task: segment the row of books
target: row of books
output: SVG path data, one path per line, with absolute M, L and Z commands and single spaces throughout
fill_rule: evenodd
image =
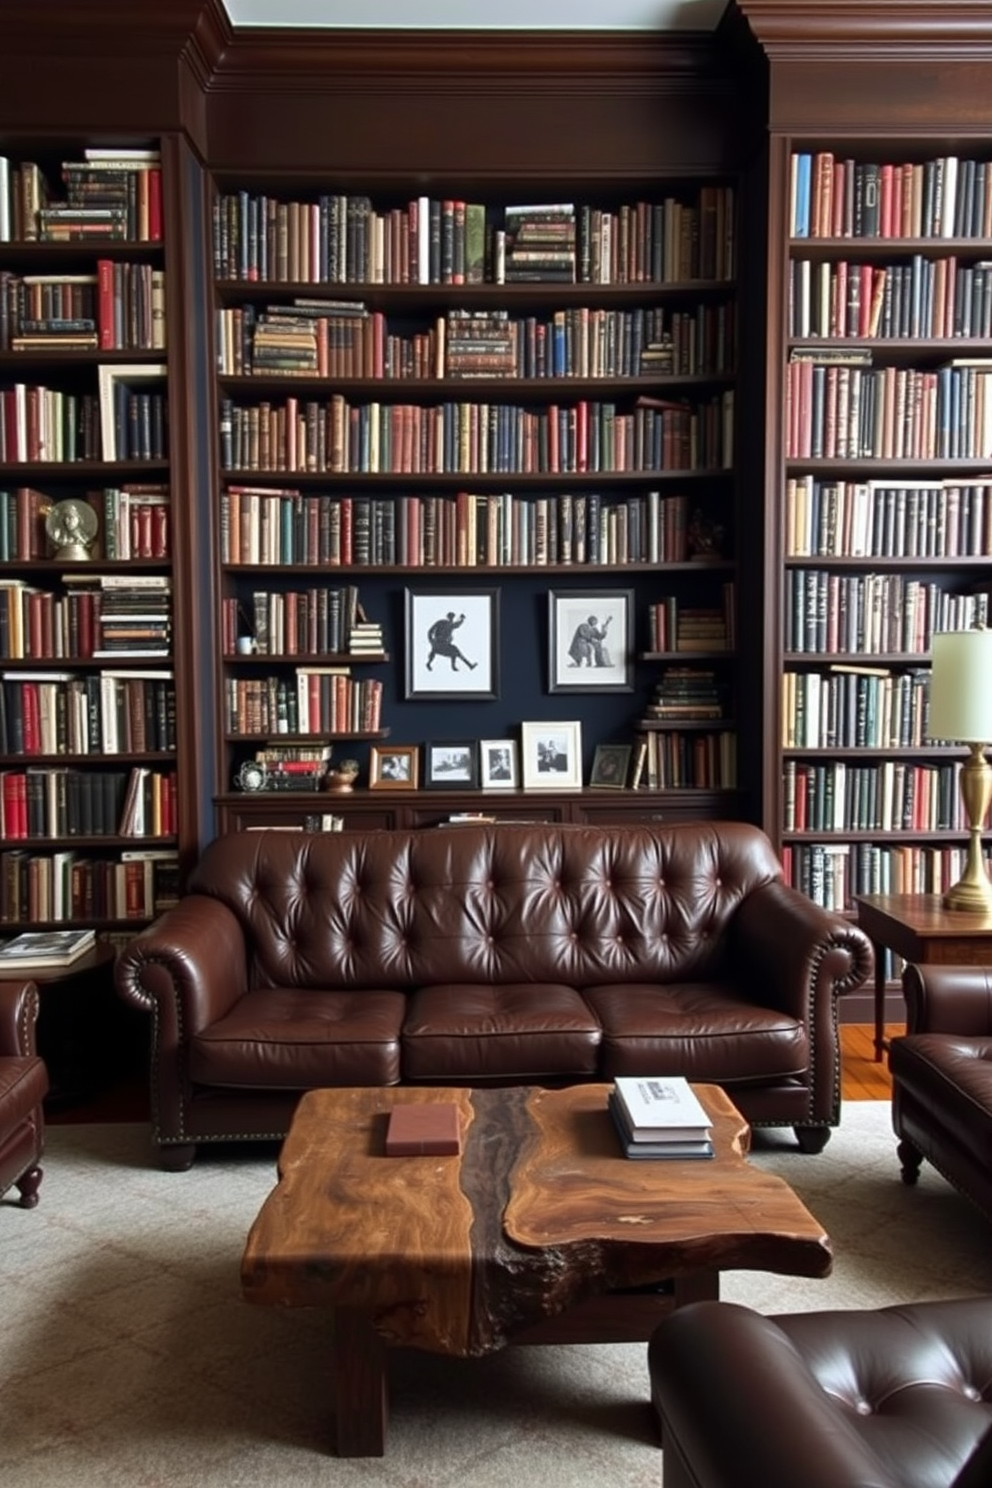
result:
M 460 493 L 454 496 L 351 497 L 303 496 L 297 493 L 231 485 L 221 496 L 221 561 L 230 565 L 431 566 L 560 566 L 682 563 L 692 558 L 688 498 L 682 494 L 663 497 L 657 489 L 617 500 L 591 492 L 524 498 L 508 493 Z
M 43 241 L 82 241 L 102 238 L 149 242 L 161 241 L 163 233 L 161 157 L 157 150 L 113 147 L 86 148 L 81 159 L 63 161 L 59 170 L 51 174 L 35 161 L 14 162 L 8 155 L 0 156 L 0 242 Z
M 992 358 L 970 365 L 950 363 L 936 370 L 882 368 L 822 362 L 804 356 L 789 362 L 786 378 L 786 458 L 992 459 Z
M 631 789 L 659 790 L 678 789 L 732 790 L 737 788 L 737 735 L 729 730 L 717 732 L 691 730 L 666 731 L 663 725 L 639 736 L 635 745 L 631 778 Z
M 18 382 L 10 387 L 0 388 L 0 463 L 73 463 L 81 461 L 100 461 L 103 457 L 100 400 L 96 393 L 78 393 Z
M 964 263 L 953 257 L 927 258 L 917 252 L 907 262 L 879 265 L 797 259 L 790 264 L 787 334 L 800 340 L 813 337 L 902 339 L 911 338 L 992 338 L 992 262 Z
M 404 333 L 390 332 L 386 316 L 360 301 L 346 303 L 299 298 L 285 305 L 222 307 L 217 312 L 217 356 L 220 375 L 289 375 L 356 379 L 611 378 L 732 373 L 735 364 L 734 315 L 731 305 L 703 303 L 689 310 L 657 306 L 618 310 L 587 306 L 562 309 L 548 317 L 512 316 L 508 310 L 450 310 L 424 329 Z
M 101 588 L 100 581 L 82 579 L 60 594 L 33 586 L 21 579 L 0 579 L 0 658 L 12 660 L 82 660 L 133 657 L 167 657 L 171 652 L 171 606 L 167 593 L 165 606 L 153 612 L 122 609 L 122 600 Z
M 176 748 L 176 711 L 174 678 L 170 670 L 138 673 L 105 668 L 94 674 L 4 672 L 0 684 L 0 755 L 35 756 L 133 754 L 174 752 Z
M 216 196 L 213 209 L 214 273 L 220 279 L 282 283 L 474 284 L 506 282 L 521 221 L 528 217 L 564 223 L 572 257 L 568 281 L 610 284 L 732 280 L 736 271 L 736 211 L 733 187 L 705 184 L 683 201 L 671 196 L 657 202 L 638 201 L 607 208 L 587 204 L 539 203 L 501 206 L 426 196 L 389 206 L 375 207 L 368 196 L 324 193 L 312 200 L 287 200 L 244 191 Z
M 943 893 L 963 875 L 966 863 L 966 851 L 960 847 L 884 845 L 860 842 L 856 843 L 786 843 L 781 853 L 785 880 L 822 907 L 848 913 L 853 912 L 855 896 L 873 893 Z M 992 859 L 986 854 L 986 870 L 992 870 Z M 895 973 L 890 961 L 886 973 L 888 979 Z
M 383 682 L 374 678 L 353 679 L 348 665 L 296 667 L 294 676 L 228 677 L 225 681 L 224 729 L 230 736 L 348 734 L 377 732 L 380 728 Z
M 792 832 L 899 831 L 929 832 L 966 829 L 957 775 L 957 764 L 923 765 L 901 760 L 887 760 L 873 765 L 858 765 L 844 761 L 816 764 L 786 760 L 783 765 L 784 791 L 784 830 Z
M 45 853 L 24 847 L 0 852 L 0 925 L 20 926 L 44 921 L 149 920 L 178 902 L 179 871 L 176 851 L 168 848 L 135 848 L 97 857 L 72 848 Z
M 898 654 L 926 656 L 936 632 L 984 627 L 989 618 L 989 593 L 952 594 L 933 581 L 912 580 L 898 573 L 871 573 L 837 574 L 825 569 L 796 568 L 785 571 L 784 646 L 787 653 L 823 656 L 857 654 L 864 656 Z
M 35 768 L 0 771 L 0 837 L 12 839 L 82 837 L 164 837 L 174 835 L 177 829 L 177 810 L 174 773 L 135 766 L 130 770 L 84 770 L 76 768 Z
M 161 482 L 134 482 L 90 492 L 83 497 L 93 509 L 98 519 L 97 539 L 91 551 L 91 557 L 111 560 L 168 559 L 171 549 L 171 506 L 169 485 Z M 46 518 L 57 498 L 51 494 L 28 485 L 9 489 L 0 489 L 0 562 L 27 561 L 54 556 L 54 545 L 46 532 Z
M 734 393 L 730 389 L 694 403 L 639 396 L 625 413 L 613 402 L 580 400 L 570 405 L 534 409 L 508 404 L 446 401 L 436 405 L 384 404 L 352 405 L 339 393 L 325 403 L 292 398 L 283 403 L 238 404 L 232 398 L 221 398 L 219 435 L 222 467 L 227 471 L 310 472 L 336 474 L 550 474 L 729 469 L 733 461 Z
M 247 631 L 253 643 L 252 650 L 257 655 L 339 654 L 348 653 L 357 640 L 360 650 L 373 654 L 382 651 L 383 631 L 377 623 L 358 619 L 360 604 L 356 585 L 343 588 L 314 587 L 304 590 L 253 590 L 247 604 L 232 596 L 222 600 L 222 645 L 225 655 L 237 654 L 237 637 Z
M 165 348 L 165 271 L 149 264 L 120 262 L 99 257 L 95 272 L 70 274 L 65 272 L 17 274 L 10 270 L 0 270 L 0 351 L 26 351 L 50 349 L 148 350 Z
M 983 476 L 971 480 L 956 478 L 899 482 L 881 479 L 865 481 L 823 480 L 808 474 L 787 478 L 785 497 L 785 557 L 975 557 L 992 555 L 992 479 Z
M 785 671 L 782 679 L 782 743 L 784 748 L 830 749 L 835 748 L 920 748 L 927 744 L 930 667 L 897 672 L 857 664 L 832 667 L 828 673 Z
M 697 1096 L 685 1078 L 672 1076 L 617 1076 L 608 1095 L 608 1106 L 626 1157 L 633 1159 L 676 1160 L 711 1158 L 714 1154 L 711 1119 Z
M 722 603 L 718 606 L 685 605 L 677 595 L 668 595 L 648 607 L 649 650 L 660 653 L 675 651 L 732 651 L 736 644 L 736 603 L 734 581 L 727 581 L 722 586 Z
M 902 161 L 862 161 L 839 157 L 830 151 L 800 152 L 791 157 L 789 216 L 789 234 L 795 238 L 992 238 L 992 163 L 950 154 L 922 162 Z

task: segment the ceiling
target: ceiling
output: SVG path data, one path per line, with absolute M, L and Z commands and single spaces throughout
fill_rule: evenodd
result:
M 584 30 L 713 30 L 728 0 L 507 0 L 423 0 L 412 6 L 409 0 L 223 0 L 234 26 L 251 26 L 439 29 Z

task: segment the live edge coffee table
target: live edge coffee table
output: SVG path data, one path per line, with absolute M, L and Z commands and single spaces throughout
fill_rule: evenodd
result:
M 747 1163 L 749 1127 L 719 1086 L 694 1087 L 713 1121 L 716 1156 L 708 1161 L 631 1161 L 622 1156 L 607 1105 L 608 1086 L 599 1083 L 557 1090 L 412 1088 L 316 1090 L 303 1096 L 279 1157 L 278 1181 L 249 1231 L 241 1272 L 243 1295 L 250 1303 L 328 1308 L 333 1315 L 335 1413 L 339 1456 L 383 1455 L 386 1418 L 385 1347 L 406 1346 L 462 1357 L 485 1355 L 510 1343 L 617 1342 L 647 1339 L 665 1312 L 690 1300 L 717 1297 L 721 1269 L 746 1268 L 814 1278 L 828 1274 L 833 1260 L 827 1235 L 784 1181 Z M 462 1152 L 456 1156 L 388 1157 L 383 1153 L 387 1120 L 394 1103 L 456 1102 L 462 1127 Z

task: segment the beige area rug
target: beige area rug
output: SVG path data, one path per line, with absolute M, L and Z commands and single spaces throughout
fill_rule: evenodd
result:
M 6 1488 L 372 1488 L 517 1488 L 521 1483 L 541 1488 L 658 1488 L 661 1462 L 649 1407 L 644 1345 L 512 1349 L 480 1361 L 449 1360 L 412 1352 L 391 1355 L 391 1422 L 384 1459 L 334 1458 L 328 1395 L 330 1348 L 325 1322 L 316 1312 L 250 1308 L 239 1297 L 238 1268 L 245 1234 L 274 1177 L 273 1153 L 212 1154 L 184 1175 L 167 1175 L 155 1167 L 145 1126 L 72 1125 L 50 1128 L 40 1206 L 31 1213 L 0 1203 L 0 1476 Z M 820 1282 L 738 1272 L 725 1277 L 723 1296 L 767 1311 L 862 1306 L 992 1291 L 992 1251 L 988 1224 L 930 1169 L 913 1190 L 900 1182 L 886 1102 L 847 1104 L 842 1125 L 822 1155 L 802 1156 L 785 1133 L 760 1139 L 755 1160 L 786 1177 L 831 1234 L 837 1259 L 832 1277 Z

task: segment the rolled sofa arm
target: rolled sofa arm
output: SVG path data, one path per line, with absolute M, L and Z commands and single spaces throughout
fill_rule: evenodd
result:
M 119 954 L 115 972 L 117 991 L 126 1001 L 157 1016 L 161 1032 L 176 1042 L 212 1024 L 232 1007 L 248 989 L 246 949 L 241 925 L 229 908 L 212 898 L 189 894 L 142 932 Z
M 874 959 L 871 943 L 865 933 L 840 913 L 824 909 L 780 879 L 762 885 L 745 896 L 733 918 L 732 945 L 736 975 L 745 990 L 750 982 L 755 1001 L 805 1020 L 810 1018 L 810 997 L 816 1000 L 821 992 L 836 996 L 856 990 L 873 975 Z
M 902 983 L 907 1009 L 907 1033 L 936 1033 L 971 1036 L 992 1036 L 992 972 L 981 967 L 957 965 L 909 964 L 903 970 Z
M 648 1353 L 652 1400 L 661 1423 L 666 1485 L 691 1483 L 694 1488 L 883 1488 L 899 1485 L 811 1372 L 799 1351 L 774 1321 L 736 1303 L 700 1302 L 676 1310 L 653 1334 Z
M 0 1056 L 27 1057 L 37 1055 L 36 1027 L 40 1004 L 38 988 L 34 980 L 27 979 L 18 981 L 0 981 Z

